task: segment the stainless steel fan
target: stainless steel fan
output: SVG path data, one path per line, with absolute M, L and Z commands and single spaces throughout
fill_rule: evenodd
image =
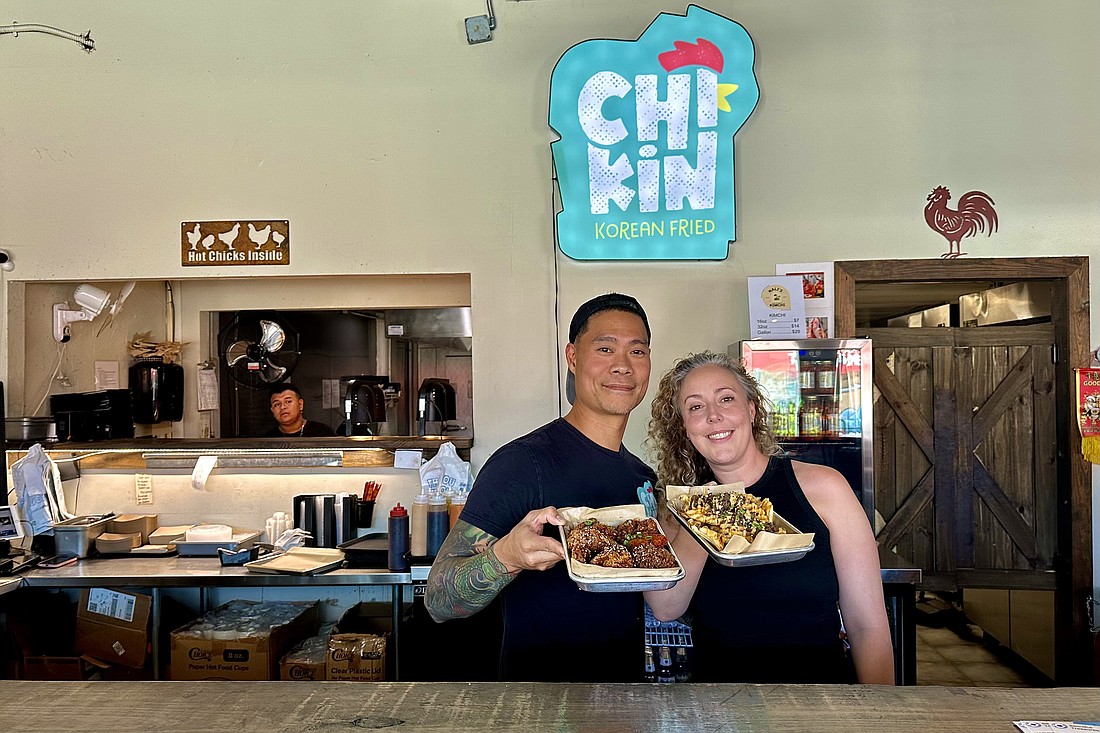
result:
M 296 365 L 299 356 L 298 333 L 276 315 L 245 312 L 239 312 L 219 334 L 219 351 L 232 378 L 239 383 L 251 387 L 260 388 L 287 380 Z

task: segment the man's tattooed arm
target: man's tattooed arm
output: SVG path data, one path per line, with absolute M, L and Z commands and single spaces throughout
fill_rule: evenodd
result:
M 425 606 L 434 620 L 440 621 L 471 616 L 487 606 L 518 573 L 508 571 L 496 556 L 493 547 L 497 540 L 494 536 L 460 519 L 442 544 L 428 577 L 425 595 Z

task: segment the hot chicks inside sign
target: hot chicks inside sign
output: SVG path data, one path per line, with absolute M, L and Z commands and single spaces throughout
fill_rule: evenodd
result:
M 570 48 L 557 63 L 551 78 L 550 125 L 561 138 L 551 145 L 562 205 L 558 218 L 558 245 L 567 256 L 583 260 L 658 259 L 724 259 L 735 237 L 733 136 L 753 112 L 760 95 L 753 71 L 754 49 L 750 36 L 740 24 L 694 5 L 683 15 L 661 14 L 636 41 L 589 40 Z

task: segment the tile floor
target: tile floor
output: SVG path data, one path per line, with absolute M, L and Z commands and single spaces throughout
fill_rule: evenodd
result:
M 966 687 L 1050 687 L 1054 683 L 1012 652 L 991 639 L 985 639 L 979 627 L 961 618 L 947 625 L 936 627 L 917 624 L 916 635 L 917 685 Z

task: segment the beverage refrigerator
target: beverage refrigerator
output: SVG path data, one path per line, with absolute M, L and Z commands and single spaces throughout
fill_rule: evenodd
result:
M 839 471 L 852 487 L 874 527 L 872 371 L 871 343 L 869 339 L 806 339 L 802 340 L 747 340 L 730 347 L 731 355 L 742 357 L 747 370 L 764 389 L 773 406 L 772 425 L 776 438 L 783 450 L 797 460 L 830 466 Z

